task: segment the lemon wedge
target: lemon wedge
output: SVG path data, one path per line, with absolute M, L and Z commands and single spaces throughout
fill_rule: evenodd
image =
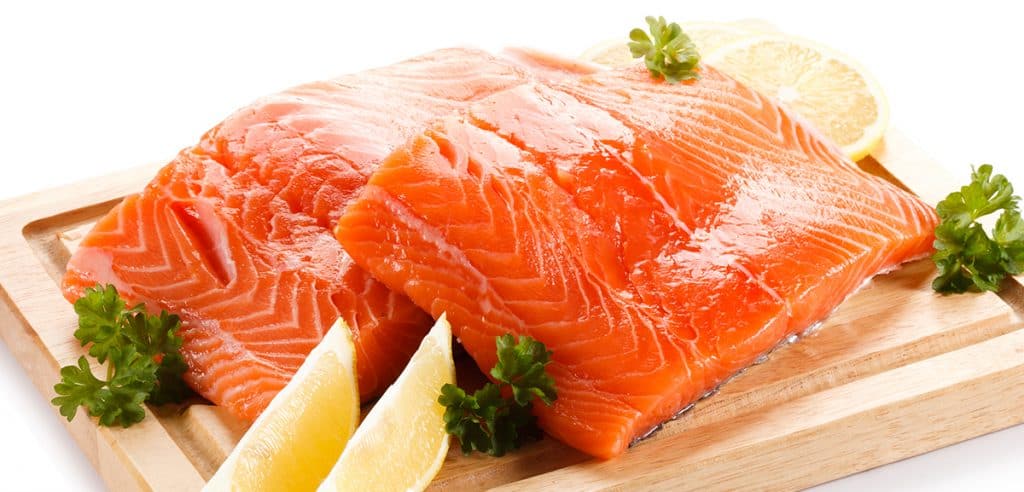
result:
M 449 439 L 443 418 L 445 409 L 437 401 L 442 385 L 456 381 L 452 355 L 450 327 L 443 314 L 425 338 L 397 380 L 388 388 L 363 421 L 321 487 L 320 491 L 374 491 L 423 490 L 440 470 L 448 451 Z
M 709 55 L 702 58 L 702 62 L 724 71 L 762 93 L 773 97 L 801 115 L 841 147 L 851 159 L 858 160 L 868 155 L 880 142 L 888 125 L 889 111 L 886 99 L 878 82 L 854 60 L 820 44 L 786 35 L 770 34 L 743 39 L 721 47 Z
M 720 47 L 745 38 L 756 36 L 764 31 L 753 21 L 740 21 L 734 23 L 712 22 L 699 22 L 681 23 L 680 27 L 693 41 L 702 57 L 716 50 Z M 585 51 L 580 57 L 584 60 L 612 67 L 621 67 L 630 65 L 640 61 L 633 58 L 628 47 L 628 39 L 624 36 L 621 38 L 609 39 L 595 45 Z
M 330 471 L 356 427 L 360 413 L 355 367 L 355 355 L 350 330 L 340 319 L 312 351 L 288 384 L 275 397 L 246 433 L 203 490 L 208 491 L 269 491 L 273 490 L 314 491 Z

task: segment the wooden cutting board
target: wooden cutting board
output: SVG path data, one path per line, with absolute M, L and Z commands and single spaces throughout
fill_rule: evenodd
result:
M 754 366 L 616 460 L 598 462 L 547 438 L 503 458 L 463 456 L 454 449 L 432 487 L 439 489 L 619 489 L 623 488 L 686 489 L 792 489 L 821 483 L 1024 422 L 1024 329 L 1010 305 L 1024 306 L 1023 288 L 1010 281 L 1002 293 L 942 297 L 929 289 L 935 268 L 925 259 L 878 279 L 845 302 L 818 332 L 774 352 L 764 363 Z M 140 190 L 158 168 L 152 166 L 0 203 L 0 334 L 45 397 L 52 398 L 59 367 L 74 362 L 83 352 L 72 336 L 77 319 L 57 288 L 68 256 L 89 226 L 127 194 Z M 100 427 L 82 414 L 66 426 L 112 490 L 199 490 L 245 431 L 246 425 L 207 403 L 195 402 L 187 405 L 152 409 L 144 422 L 128 429 Z M 956 183 L 899 133 L 891 133 L 884 148 L 860 163 L 864 168 L 911 189 L 932 203 L 942 198 Z

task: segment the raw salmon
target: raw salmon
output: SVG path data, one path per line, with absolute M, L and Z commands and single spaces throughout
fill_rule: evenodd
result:
M 201 395 L 244 418 L 253 419 L 286 382 L 340 314 L 355 332 L 359 386 L 364 399 L 378 395 L 399 373 L 430 324 L 430 319 L 404 296 L 390 291 L 352 263 L 331 233 L 344 206 L 365 183 L 377 163 L 431 120 L 464 108 L 468 102 L 520 84 L 529 77 L 520 66 L 476 50 L 450 48 L 384 68 L 303 85 L 260 100 L 234 114 L 206 134 L 197 146 L 183 151 L 139 194 L 127 198 L 94 226 L 70 261 L 64 281 L 64 294 L 72 302 L 95 283 L 112 283 L 132 301 L 182 314 L 185 355 L 189 368 L 185 378 Z
M 553 407 L 536 406 L 541 426 L 552 436 L 596 457 L 610 458 L 793 334 L 802 332 L 821 320 L 869 278 L 929 253 L 936 216 L 921 200 L 885 181 L 862 171 L 793 113 L 708 66 L 699 80 L 675 85 L 656 82 L 640 66 L 568 79 L 522 84 L 473 103 L 463 114 L 442 119 L 388 157 L 338 222 L 337 237 L 356 263 L 436 317 L 446 312 L 457 337 L 485 372 L 495 364 L 494 337 L 508 332 L 535 337 L 554 352 L 550 371 L 560 394 Z

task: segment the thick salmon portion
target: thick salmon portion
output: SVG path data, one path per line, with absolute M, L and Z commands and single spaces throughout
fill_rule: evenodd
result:
M 527 76 L 523 68 L 476 50 L 452 49 L 427 54 L 392 66 L 304 85 L 264 98 L 239 111 L 208 132 L 195 147 L 183 151 L 139 194 L 128 197 L 96 225 L 70 260 L 64 280 L 64 294 L 72 302 L 95 283 L 112 283 L 131 301 L 182 314 L 183 352 L 190 368 L 185 378 L 204 397 L 246 419 L 255 418 L 289 379 L 337 316 L 345 319 L 355 334 L 360 392 L 365 399 L 375 397 L 397 376 L 429 327 L 430 318 L 401 294 L 392 292 L 353 263 L 332 235 L 337 217 L 385 156 L 432 120 L 466 107 L 467 103 L 524 82 Z
M 922 201 L 885 181 L 861 171 L 798 117 L 712 68 L 703 68 L 701 80 L 675 85 L 655 82 L 641 67 L 520 85 L 473 103 L 462 116 L 443 119 L 388 157 L 338 222 L 337 237 L 355 262 L 435 317 L 446 311 L 457 337 L 485 372 L 495 363 L 494 338 L 508 332 L 536 337 L 555 352 L 549 368 L 560 394 L 553 407 L 536 406 L 541 425 L 551 435 L 596 457 L 609 458 L 622 453 L 629 444 L 745 367 L 787 337 L 819 322 L 869 277 L 929 253 L 936 216 Z

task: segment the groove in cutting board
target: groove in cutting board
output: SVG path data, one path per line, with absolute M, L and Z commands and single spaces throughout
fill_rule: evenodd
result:
M 887 433 L 909 415 L 951 415 L 945 409 L 959 397 L 944 389 L 968 385 L 982 403 L 997 399 L 1007 387 L 1024 388 L 1024 374 L 1005 355 L 1020 325 L 1008 305 L 992 294 L 942 297 L 929 290 L 933 268 L 926 259 L 877 279 L 842 305 L 817 334 L 775 352 L 768 362 L 750 369 L 682 417 L 613 462 L 598 463 L 548 438 L 500 459 L 483 456 L 464 457 L 454 449 L 433 487 L 441 489 L 475 489 L 512 483 L 515 487 L 554 483 L 564 487 L 624 485 L 600 474 L 615 467 L 646 469 L 652 453 L 673 464 L 645 477 L 631 476 L 631 485 L 660 486 L 651 478 L 687 470 L 688 484 L 731 483 L 729 476 L 750 476 L 749 470 L 779 470 L 790 441 L 797 451 L 832 442 L 853 431 L 864 440 L 841 443 L 852 457 L 881 447 L 897 446 L 901 453 L 881 453 L 870 459 L 786 463 L 785 470 L 810 477 L 801 486 L 835 478 L 1022 421 L 1020 413 L 996 412 L 1006 403 L 978 409 L 979 415 L 996 414 L 989 420 L 969 421 L 941 439 L 923 439 L 932 427 L 926 422 L 903 436 L 913 442 L 895 442 Z M 72 337 L 75 321 L 71 306 L 62 300 L 58 288 L 66 260 L 86 230 L 125 194 L 142 188 L 157 168 L 152 166 L 0 204 L 0 261 L 16 267 L 0 269 L 0 332 L 39 389 L 50 399 L 59 366 L 74 361 L 83 352 Z M 242 435 L 246 426 L 217 407 L 195 403 L 186 408 L 164 407 L 150 413 L 145 424 L 126 429 L 102 429 L 81 415 L 67 426 L 109 485 L 116 490 L 198 490 Z M 902 183 L 914 183 L 913 190 L 930 200 L 949 187 L 933 164 L 898 134 L 891 134 L 887 147 L 859 164 L 867 170 Z M 973 371 L 995 359 L 1007 365 L 1004 380 L 965 370 L 930 373 L 952 360 L 971 365 L 963 352 L 987 361 L 969 369 Z M 902 387 L 906 400 L 879 399 L 868 382 L 884 381 L 895 388 L 901 379 L 924 382 L 919 388 L 939 388 L 929 393 Z M 806 409 L 819 404 L 822 414 L 775 429 L 758 423 Z M 749 486 L 793 486 L 796 482 L 774 483 L 774 474 L 754 473 L 759 482 L 745 482 Z M 828 404 L 827 395 L 862 395 L 846 407 Z M 697 457 L 714 466 L 695 466 Z M 751 439 L 736 442 L 739 434 Z

